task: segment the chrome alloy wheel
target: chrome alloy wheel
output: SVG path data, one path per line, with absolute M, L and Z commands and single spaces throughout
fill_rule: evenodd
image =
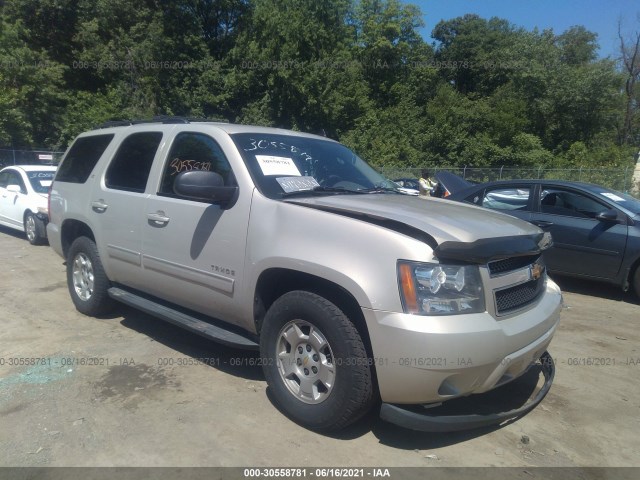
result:
M 30 242 L 34 242 L 36 237 L 36 226 L 35 219 L 32 214 L 28 214 L 26 219 L 25 230 L 27 237 Z
M 92 296 L 94 289 L 94 274 L 92 262 L 86 254 L 82 253 L 78 253 L 73 262 L 73 283 L 75 292 L 80 299 L 87 302 Z
M 303 320 L 297 319 L 286 323 L 278 335 L 276 351 L 279 372 L 282 380 L 294 397 L 308 404 L 319 404 L 328 398 L 335 383 L 336 371 L 333 353 L 327 339 L 321 331 L 311 324 Z

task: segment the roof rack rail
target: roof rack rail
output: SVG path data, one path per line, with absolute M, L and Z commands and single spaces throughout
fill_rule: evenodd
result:
M 96 127 L 96 129 L 135 125 L 152 123 L 173 124 L 187 124 L 196 122 L 201 123 L 211 122 L 212 123 L 229 123 L 228 120 L 207 118 L 192 117 L 172 116 L 160 115 L 162 116 L 155 116 L 150 119 L 118 120 L 111 120 L 103 123 Z
M 186 117 L 187 120 L 191 123 L 229 123 L 229 120 L 225 119 L 216 118 L 196 117 Z
M 185 124 L 190 123 L 188 119 L 184 117 L 174 116 L 170 116 L 163 115 L 159 116 L 155 116 L 150 119 L 140 119 L 132 120 L 131 123 L 132 125 L 139 124 L 151 123 L 174 124 Z
M 108 128 L 114 127 L 131 125 L 131 121 L 129 120 L 111 120 L 104 122 L 95 128 L 99 129 Z

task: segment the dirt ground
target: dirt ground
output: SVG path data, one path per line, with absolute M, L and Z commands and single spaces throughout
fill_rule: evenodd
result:
M 544 402 L 527 416 L 503 427 L 452 434 L 429 434 L 405 430 L 381 421 L 375 412 L 338 436 L 325 436 L 303 429 L 282 415 L 270 402 L 261 368 L 254 365 L 257 354 L 222 347 L 123 306 L 109 318 L 95 319 L 77 313 L 68 295 L 62 261 L 49 247 L 31 247 L 21 234 L 0 227 L 0 320 L 0 466 L 383 466 L 388 467 L 411 466 L 640 466 L 637 437 L 640 430 L 640 305 L 615 287 L 561 279 L 566 306 L 550 351 L 557 364 L 556 380 Z

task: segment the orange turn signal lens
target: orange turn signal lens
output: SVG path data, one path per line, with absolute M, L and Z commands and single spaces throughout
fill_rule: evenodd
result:
M 418 306 L 416 290 L 412 272 L 412 267 L 408 264 L 400 264 L 399 269 L 400 285 L 405 307 L 405 311 L 408 313 L 419 313 L 420 310 Z

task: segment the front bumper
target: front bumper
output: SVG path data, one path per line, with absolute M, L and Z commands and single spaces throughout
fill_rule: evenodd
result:
M 451 432 L 497 425 L 522 416 L 534 409 L 544 398 L 552 385 L 555 374 L 555 366 L 551 356 L 546 351 L 538 361 L 545 379 L 543 386 L 531 400 L 520 407 L 502 412 L 486 414 L 447 415 L 431 414 L 427 411 L 423 412 L 417 412 L 401 406 L 387 403 L 381 404 L 380 417 L 386 421 L 408 429 L 427 432 Z
M 414 405 L 438 403 L 476 393 L 486 392 L 509 382 L 524 374 L 532 363 L 538 360 L 547 349 L 559 322 L 562 298 L 559 288 L 549 279 L 544 294 L 531 309 L 498 319 L 486 312 L 476 314 L 435 317 L 428 317 L 367 309 L 363 309 L 371 344 L 377 380 L 381 398 L 384 403 Z

